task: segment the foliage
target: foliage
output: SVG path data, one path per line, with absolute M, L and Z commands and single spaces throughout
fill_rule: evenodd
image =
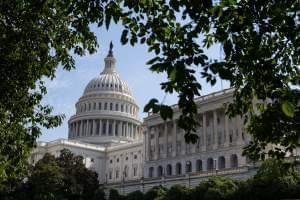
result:
M 295 168 L 295 166 L 288 162 L 280 160 L 268 159 L 262 163 L 262 164 L 254 177 L 247 180 L 239 184 L 239 188 L 234 195 L 236 199 L 241 199 L 252 200 L 260 199 L 264 200 L 288 199 L 299 198 L 300 194 L 300 174 L 299 169 Z
M 238 187 L 238 183 L 235 181 L 229 178 L 217 176 L 208 179 L 208 180 L 201 183 L 195 188 L 192 190 L 191 197 L 192 200 L 201 199 L 207 200 L 214 199 L 231 199 L 232 195 L 236 191 Z
M 161 186 L 156 186 L 152 188 L 147 192 L 146 192 L 144 196 L 144 200 L 162 200 L 166 198 L 167 190 L 167 189 Z
M 108 200 L 121 200 L 125 199 L 125 197 L 119 194 L 117 190 L 113 189 L 110 189 L 109 192 L 109 196 Z
M 62 115 L 53 115 L 51 106 L 41 104 L 42 97 L 47 93 L 43 80 L 46 78 L 54 79 L 56 70 L 59 65 L 68 70 L 74 68 L 75 64 L 72 55 L 83 55 L 87 52 L 91 53 L 95 52 L 97 45 L 96 38 L 93 32 L 90 31 L 89 24 L 94 23 L 101 23 L 102 15 L 102 3 L 97 0 L 92 1 L 76 0 L 18 0 L 14 1 L 4 0 L 0 2 L 0 83 L 0 138 L 1 142 L 0 147 L 0 187 L 9 187 L 10 179 L 22 179 L 27 169 L 27 159 L 31 150 L 35 145 L 36 139 L 41 133 L 41 127 L 50 128 L 56 127 L 64 120 Z
M 228 80 L 234 89 L 234 102 L 227 107 L 229 116 L 243 115 L 249 125 L 248 132 L 254 136 L 253 142 L 244 151 L 252 159 L 264 158 L 265 153 L 282 158 L 285 152 L 299 147 L 300 128 L 299 93 L 295 88 L 299 87 L 300 78 L 299 71 L 299 33 L 299 1 L 281 0 L 270 1 L 224 0 L 215 3 L 211 0 L 195 1 L 159 0 L 155 1 L 143 0 L 139 1 L 127 0 L 120 1 L 108 0 L 99 1 L 69 0 L 41 0 L 13 1 L 5 0 L 0 2 L 0 82 L 0 140 L 0 186 L 8 185 L 11 179 L 22 178 L 26 170 L 27 157 L 41 131 L 41 127 L 51 128 L 61 124 L 63 116 L 52 116 L 52 108 L 41 104 L 42 97 L 47 92 L 42 80 L 45 76 L 53 80 L 58 64 L 67 70 L 74 68 L 75 64 L 72 55 L 82 55 L 95 52 L 97 45 L 96 37 L 90 30 L 89 25 L 94 22 L 99 26 L 105 25 L 108 29 L 112 22 L 121 23 L 124 28 L 121 37 L 122 44 L 147 44 L 150 52 L 154 52 L 156 56 L 148 62 L 151 71 L 167 74 L 168 80 L 160 85 L 166 93 L 178 93 L 178 106 L 182 113 L 179 119 L 179 127 L 186 131 L 185 138 L 187 142 L 195 143 L 197 139 L 195 132 L 197 124 L 197 108 L 194 99 L 201 94 L 202 87 L 195 75 L 200 73 L 203 78 L 212 85 L 216 84 L 217 77 Z M 145 111 L 152 111 L 167 119 L 173 117 L 173 109 L 154 99 L 145 106 Z M 224 51 L 224 60 L 210 60 L 203 50 L 215 44 L 222 44 Z M 274 149 L 266 149 L 268 143 L 279 145 Z
M 194 101 L 196 97 L 201 95 L 202 87 L 195 75 L 200 73 L 203 79 L 212 85 L 216 85 L 217 77 L 229 81 L 234 90 L 234 101 L 228 105 L 227 115 L 231 116 L 242 115 L 245 119 L 245 124 L 249 125 L 248 132 L 254 136 L 253 142 L 245 149 L 245 153 L 252 159 L 264 158 L 265 154 L 282 159 L 285 153 L 299 147 L 300 131 L 300 113 L 299 104 L 300 94 L 298 90 L 300 83 L 299 63 L 300 59 L 299 53 L 300 35 L 299 29 L 300 5 L 299 1 L 282 0 L 268 1 L 251 1 L 243 0 L 239 1 L 225 0 L 215 2 L 211 0 L 205 1 L 178 1 L 174 0 L 144 1 L 138 1 L 124 0 L 119 3 L 115 1 L 109 1 L 108 7 L 105 11 L 105 21 L 108 28 L 112 18 L 112 12 L 114 21 L 120 20 L 124 26 L 124 30 L 121 36 L 121 42 L 125 44 L 129 43 L 133 46 L 138 43 L 147 44 L 150 51 L 157 55 L 147 63 L 152 71 L 159 73 L 166 73 L 168 78 L 166 82 L 161 83 L 161 88 L 167 93 L 178 93 L 178 106 L 182 113 L 178 122 L 180 127 L 186 131 L 185 138 L 187 142 L 195 143 L 197 139 L 195 132 L 197 124 L 197 107 Z M 150 111 L 160 114 L 163 119 L 173 118 L 173 110 L 156 99 L 151 99 L 145 107 L 146 112 Z M 216 44 L 221 44 L 224 52 L 224 60 L 212 60 L 204 53 L 205 49 Z M 276 149 L 267 149 L 267 143 L 277 144 Z
M 134 191 L 136 192 L 132 192 L 127 195 L 125 199 L 128 200 L 143 200 L 144 198 L 144 194 L 140 191 Z
M 31 174 L 28 179 L 28 187 L 31 195 L 31 199 L 63 199 L 82 200 L 86 199 L 88 200 L 97 199 L 101 198 L 104 199 L 104 193 L 99 189 L 99 185 L 96 172 L 88 170 L 83 163 L 83 158 L 80 156 L 76 156 L 72 154 L 70 150 L 64 149 L 61 152 L 59 157 L 57 158 L 49 154 L 45 154 L 45 155 L 33 168 Z
M 167 192 L 166 199 L 171 200 L 189 200 L 190 198 L 190 189 L 184 186 L 180 185 L 175 185 L 171 187 Z

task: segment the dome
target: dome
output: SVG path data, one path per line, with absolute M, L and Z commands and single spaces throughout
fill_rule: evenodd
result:
M 104 60 L 105 62 L 105 66 L 102 72 L 88 83 L 82 95 L 76 103 L 76 114 L 71 117 L 68 122 L 69 126 L 69 139 L 79 140 L 84 142 L 109 145 L 122 142 L 129 142 L 141 139 L 141 122 L 138 117 L 138 113 L 139 109 L 131 92 L 127 83 L 121 79 L 115 68 L 116 60 L 113 55 L 112 49 L 112 45 L 111 43 L 109 52 L 107 56 Z
M 104 92 L 117 92 L 124 93 L 128 95 L 132 96 L 132 94 L 127 83 L 121 79 L 117 73 L 107 73 L 104 71 L 98 76 L 91 80 L 86 87 L 84 91 L 84 95 L 89 94 L 87 93 Z

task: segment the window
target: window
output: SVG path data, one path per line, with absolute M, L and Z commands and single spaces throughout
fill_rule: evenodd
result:
M 121 112 L 123 112 L 124 111 L 123 104 L 121 104 Z
M 103 109 L 101 108 L 102 106 L 100 101 L 98 105 L 99 110 Z
M 94 102 L 93 110 L 94 109 L 95 111 L 96 107 L 96 102 Z
M 137 155 L 134 155 L 134 159 L 137 159 Z
M 110 110 L 113 110 L 113 103 L 110 103 Z
M 88 109 L 91 110 L 91 104 L 89 102 L 88 107 Z
M 119 162 L 119 158 L 117 158 L 117 164 Z
M 112 160 L 110 160 L 110 163 L 112 163 Z
M 128 160 L 128 157 L 126 157 L 126 160 Z
M 91 162 L 94 162 L 94 158 L 91 158 Z
M 105 102 L 104 106 L 104 110 L 107 110 L 107 103 Z
M 119 108 L 118 104 L 115 104 L 115 110 L 118 111 L 119 109 Z

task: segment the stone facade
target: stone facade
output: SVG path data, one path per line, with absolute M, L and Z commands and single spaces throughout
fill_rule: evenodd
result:
M 203 96 L 197 99 L 199 127 L 196 132 L 199 138 L 197 144 L 187 144 L 184 140 L 184 131 L 179 128 L 177 123 L 180 113 L 176 105 L 173 107 L 174 111 L 173 120 L 163 121 L 157 114 L 149 114 L 142 123 L 138 116 L 139 109 L 126 82 L 121 79 L 115 69 L 116 60 L 113 55 L 112 46 L 105 60 L 105 67 L 101 74 L 90 81 L 76 104 L 76 113 L 69 120 L 69 130 L 68 139 L 62 139 L 50 142 L 40 142 L 37 147 L 32 153 L 29 162 L 35 164 L 47 152 L 57 156 L 62 148 L 69 148 L 74 154 L 83 156 L 85 165 L 99 174 L 99 182 L 109 188 L 116 188 L 123 194 L 138 190 L 145 192 L 155 185 L 163 185 L 167 187 L 176 184 L 182 184 L 192 187 L 211 176 L 216 174 L 240 179 L 251 176 L 255 171 L 252 164 L 242 155 L 242 148 L 251 140 L 243 128 L 242 118 L 238 117 L 230 119 L 225 115 L 225 104 L 232 101 L 233 90 L 229 89 Z

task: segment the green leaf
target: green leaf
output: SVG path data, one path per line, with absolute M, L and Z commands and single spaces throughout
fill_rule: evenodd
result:
M 295 109 L 293 104 L 292 103 L 288 101 L 284 101 L 281 106 L 283 113 L 287 116 L 293 118 L 294 116 Z
M 159 101 L 158 100 L 153 98 L 154 99 L 152 99 L 146 104 L 144 108 L 144 112 L 148 112 L 152 109 L 154 108 L 155 104 L 157 104 Z

